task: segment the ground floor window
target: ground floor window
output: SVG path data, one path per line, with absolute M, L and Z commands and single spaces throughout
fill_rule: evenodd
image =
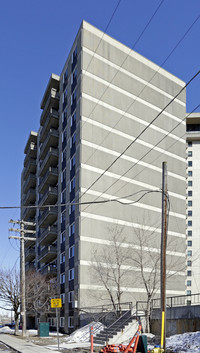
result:
M 64 327 L 64 317 L 60 317 L 60 326 L 63 327 Z
M 74 327 L 73 318 L 74 317 L 70 316 L 68 318 L 68 326 L 69 328 L 73 328 Z

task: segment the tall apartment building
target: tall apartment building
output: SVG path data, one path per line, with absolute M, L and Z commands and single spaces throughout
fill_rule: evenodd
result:
M 24 168 L 22 174 L 22 205 L 36 205 L 38 209 L 25 209 L 20 216 L 25 220 L 34 220 L 36 224 L 36 244 L 26 242 L 26 263 L 27 269 L 33 266 L 38 270 L 49 275 L 57 275 L 63 306 L 61 313 L 60 324 L 66 332 L 78 324 L 80 308 L 106 303 L 106 291 L 92 274 L 93 254 L 94 249 L 105 251 L 112 248 L 111 229 L 117 229 L 125 235 L 124 248 L 131 248 L 133 253 L 139 246 L 134 231 L 153 232 L 156 238 L 150 250 L 152 254 L 157 254 L 160 248 L 161 196 L 159 192 L 146 194 L 142 199 L 135 203 L 142 190 L 160 190 L 162 181 L 162 162 L 167 160 L 168 176 L 168 188 L 171 206 L 168 231 L 169 245 L 167 253 L 168 263 L 173 257 L 177 264 L 185 260 L 185 173 L 186 169 L 185 152 L 185 141 L 182 137 L 185 132 L 185 122 L 181 123 L 178 128 L 170 132 L 185 116 L 185 92 L 181 93 L 173 102 L 112 166 L 107 170 L 112 163 L 184 86 L 184 82 L 91 25 L 83 21 L 60 76 L 52 74 L 49 81 L 41 103 L 42 111 L 38 133 L 31 132 L 25 150 Z M 122 302 L 146 299 L 144 286 L 136 273 L 136 269 L 133 265 L 127 271 L 127 275 L 124 280 Z M 174 275 L 168 280 L 167 295 L 185 294 L 185 269 L 180 270 L 176 266 L 170 270 Z M 124 202 L 134 202 L 128 205 L 110 203 L 85 205 L 76 203 L 97 200 L 109 200 L 118 197 Z M 150 271 L 151 264 L 144 271 Z M 43 208 L 46 205 L 56 206 Z
M 200 289 L 200 258 L 199 254 L 200 248 L 200 239 L 199 235 L 200 223 L 199 211 L 200 193 L 199 185 L 200 171 L 200 161 L 199 157 L 200 149 L 200 113 L 193 113 L 188 116 L 186 123 L 187 131 L 186 135 L 187 143 L 187 160 L 188 164 L 187 169 L 187 294 L 189 295 L 199 293 Z

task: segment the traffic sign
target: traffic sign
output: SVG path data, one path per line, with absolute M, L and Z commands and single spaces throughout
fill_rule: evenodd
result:
M 51 299 L 51 308 L 61 308 L 62 307 L 62 303 L 61 298 L 53 298 L 55 299 Z

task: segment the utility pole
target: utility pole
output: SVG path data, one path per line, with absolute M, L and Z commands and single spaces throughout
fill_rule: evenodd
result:
M 161 240 L 161 282 L 160 280 L 161 286 L 161 349 L 164 353 L 165 351 L 166 330 L 165 326 L 166 318 L 165 311 L 166 313 L 166 259 L 167 237 L 167 185 L 167 162 L 163 162 L 162 165 L 162 219 Z
M 9 236 L 9 239 L 19 239 L 20 241 L 20 282 L 21 302 L 21 306 L 22 326 L 22 336 L 25 337 L 26 335 L 26 309 L 25 290 L 25 248 L 24 246 L 25 240 L 36 241 L 36 238 L 30 237 L 25 237 L 25 234 L 28 233 L 35 234 L 36 232 L 32 230 L 26 230 L 24 229 L 24 225 L 31 226 L 35 226 L 35 224 L 31 222 L 26 222 L 22 220 L 14 221 L 12 219 L 8 222 L 11 223 L 20 225 L 20 228 L 10 228 L 9 231 L 17 232 L 20 233 L 20 236 Z

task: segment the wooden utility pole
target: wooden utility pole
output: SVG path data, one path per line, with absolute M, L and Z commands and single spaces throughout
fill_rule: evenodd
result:
M 161 282 L 160 280 L 161 286 L 161 348 L 165 353 L 165 345 L 166 331 L 165 327 L 166 317 L 165 312 L 166 314 L 166 258 L 167 236 L 167 184 L 167 162 L 163 162 L 162 165 L 162 219 L 161 240 Z
M 20 225 L 20 228 L 10 228 L 9 231 L 17 232 L 20 233 L 20 236 L 9 236 L 9 238 L 19 239 L 20 241 L 20 282 L 21 302 L 21 307 L 22 327 L 22 336 L 25 337 L 26 335 L 26 310 L 25 289 L 25 248 L 24 246 L 25 240 L 36 241 L 36 238 L 26 237 L 25 236 L 26 232 L 27 233 L 35 234 L 36 232 L 32 230 L 26 230 L 24 229 L 24 225 L 31 226 L 35 226 L 35 224 L 31 222 L 26 222 L 22 220 L 15 221 L 11 220 L 8 222 L 11 223 Z

